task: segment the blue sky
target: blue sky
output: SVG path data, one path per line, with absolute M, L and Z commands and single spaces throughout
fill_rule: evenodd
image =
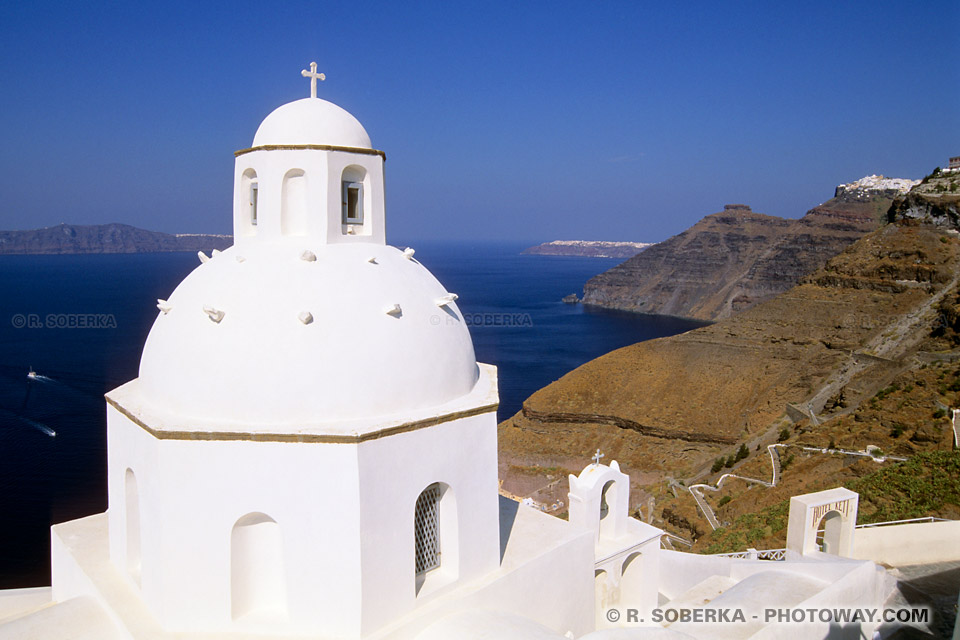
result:
M 0 116 L 5 125 L 0 160 L 5 195 L 0 228 L 25 229 L 55 224 L 121 222 L 168 232 L 229 232 L 234 150 L 249 146 L 258 124 L 273 108 L 310 92 L 299 71 L 315 59 L 328 77 L 318 93 L 354 113 L 386 155 L 388 239 L 393 242 L 447 239 L 542 241 L 553 239 L 663 240 L 734 201 L 766 213 L 794 218 L 832 196 L 834 185 L 874 173 L 916 179 L 960 152 L 960 67 L 955 50 L 960 32 L 960 2 L 935 0 L 919 3 L 865 2 L 405 2 L 10 3 L 0 26 Z

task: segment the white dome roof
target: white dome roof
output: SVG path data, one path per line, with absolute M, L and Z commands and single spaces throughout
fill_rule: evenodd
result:
M 177 287 L 168 300 L 169 312 L 159 314 L 146 341 L 140 365 L 140 385 L 145 402 L 175 415 L 220 423 L 250 424 L 259 428 L 299 428 L 309 423 L 374 419 L 438 406 L 470 393 L 479 377 L 469 330 L 454 303 L 442 308 L 436 302 L 448 292 L 426 269 L 391 246 L 364 244 L 305 245 L 304 241 L 286 240 L 230 248 L 196 269 Z M 205 309 L 224 312 L 218 324 Z M 304 250 L 314 251 L 315 261 L 302 260 Z M 395 304 L 400 306 L 400 315 L 385 312 Z M 310 313 L 313 320 L 306 325 L 299 316 Z
M 269 114 L 260 125 L 253 140 L 253 147 L 269 145 L 324 145 L 371 149 L 372 145 L 368 134 L 358 120 L 344 109 L 330 102 L 317 98 L 305 98 L 281 106 Z

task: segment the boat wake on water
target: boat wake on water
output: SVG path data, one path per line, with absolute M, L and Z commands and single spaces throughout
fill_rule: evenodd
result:
M 35 372 L 32 367 L 31 367 L 27 375 L 27 378 L 32 381 L 43 382 L 56 382 L 54 379 Z
M 9 416 L 36 429 L 50 437 L 56 437 L 56 431 L 48 426 L 25 417 L 4 409 L 0 409 L 0 414 L 4 414 Z

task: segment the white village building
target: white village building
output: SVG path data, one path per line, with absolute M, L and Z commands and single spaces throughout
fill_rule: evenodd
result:
M 344 109 L 316 97 L 317 72 L 311 64 L 312 96 L 281 106 L 263 120 L 249 148 L 237 152 L 233 201 L 235 246 L 202 260 L 160 307 L 143 351 L 138 378 L 108 393 L 108 511 L 52 527 L 52 587 L 0 592 L 0 638 L 182 639 L 246 638 L 405 639 L 713 638 L 796 637 L 796 629 L 760 621 L 712 626 L 693 623 L 654 624 L 650 613 L 658 607 L 755 607 L 761 604 L 877 606 L 890 594 L 891 581 L 869 554 L 895 545 L 882 541 L 866 552 L 855 545 L 856 494 L 845 491 L 803 497 L 791 517 L 790 542 L 780 561 L 695 555 L 660 549 L 662 531 L 628 516 L 629 477 L 597 459 L 570 481 L 568 522 L 498 495 L 496 419 L 498 400 L 496 368 L 476 362 L 472 341 L 455 299 L 413 256 L 385 243 L 384 153 L 375 149 L 362 125 Z M 829 537 L 825 554 L 813 541 L 824 518 Z M 807 637 L 824 637 L 822 624 Z

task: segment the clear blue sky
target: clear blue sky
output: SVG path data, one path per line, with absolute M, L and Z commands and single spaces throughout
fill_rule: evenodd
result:
M 912 2 L 394 2 L 313 2 L 16 2 L 5 5 L 0 30 L 3 203 L 0 228 L 25 229 L 55 224 L 122 222 L 167 232 L 229 232 L 234 150 L 249 146 L 260 120 L 282 103 L 308 95 L 308 82 L 298 74 L 313 59 L 328 76 L 319 94 L 354 113 L 387 156 L 388 239 L 394 240 L 466 239 L 540 241 L 554 239 L 662 240 L 731 202 L 747 203 L 762 212 L 794 218 L 832 196 L 834 185 L 874 173 L 916 179 L 960 152 L 960 4 L 955 0 Z

